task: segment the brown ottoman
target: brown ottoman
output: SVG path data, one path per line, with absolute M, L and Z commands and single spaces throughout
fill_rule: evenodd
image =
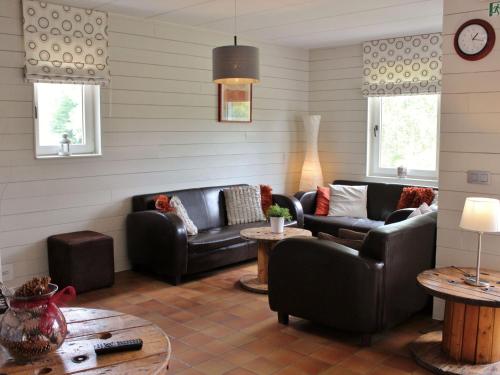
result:
M 55 235 L 48 238 L 48 248 L 49 270 L 50 276 L 53 282 L 61 288 L 70 285 L 74 286 L 78 293 L 97 289 L 112 286 L 114 282 L 114 268 L 113 239 L 106 235 L 96 232 L 88 231 L 75 232 Z

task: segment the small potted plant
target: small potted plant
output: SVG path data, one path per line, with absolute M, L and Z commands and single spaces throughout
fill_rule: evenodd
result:
M 284 224 L 285 220 L 291 220 L 292 218 L 288 208 L 283 208 L 276 204 L 270 206 L 266 213 L 267 216 L 270 220 L 272 233 L 283 233 L 284 229 Z

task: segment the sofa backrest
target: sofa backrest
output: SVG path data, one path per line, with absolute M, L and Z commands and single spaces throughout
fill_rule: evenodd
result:
M 332 184 L 347 185 L 368 185 L 367 200 L 367 209 L 368 219 L 385 221 L 388 216 L 396 209 L 399 199 L 404 187 L 411 186 L 414 185 L 407 185 L 387 183 L 368 182 L 347 180 L 335 180 Z
M 190 218 L 199 230 L 204 230 L 217 227 L 221 227 L 227 225 L 227 219 L 223 189 L 232 186 L 244 186 L 242 185 L 229 185 L 227 186 L 222 186 L 208 187 L 180 190 L 165 192 L 159 192 L 151 194 L 137 195 L 132 198 L 132 208 L 134 212 L 137 211 L 151 210 L 155 209 L 155 205 L 154 200 L 157 195 L 164 194 L 170 197 L 174 195 L 178 196 L 186 209 Z

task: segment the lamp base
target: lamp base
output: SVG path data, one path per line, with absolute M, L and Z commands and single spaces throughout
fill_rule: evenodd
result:
M 476 277 L 474 276 L 470 276 L 472 277 L 468 277 L 465 279 L 465 283 L 472 286 L 481 287 L 488 287 L 490 286 L 489 282 L 486 281 L 481 279 L 479 280 L 479 284 L 476 283 Z

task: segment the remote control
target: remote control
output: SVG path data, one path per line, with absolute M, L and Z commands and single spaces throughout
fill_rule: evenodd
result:
M 117 341 L 95 344 L 94 346 L 94 350 L 97 355 L 99 355 L 119 352 L 126 351 L 141 350 L 143 345 L 142 339 L 130 339 L 132 340 Z

